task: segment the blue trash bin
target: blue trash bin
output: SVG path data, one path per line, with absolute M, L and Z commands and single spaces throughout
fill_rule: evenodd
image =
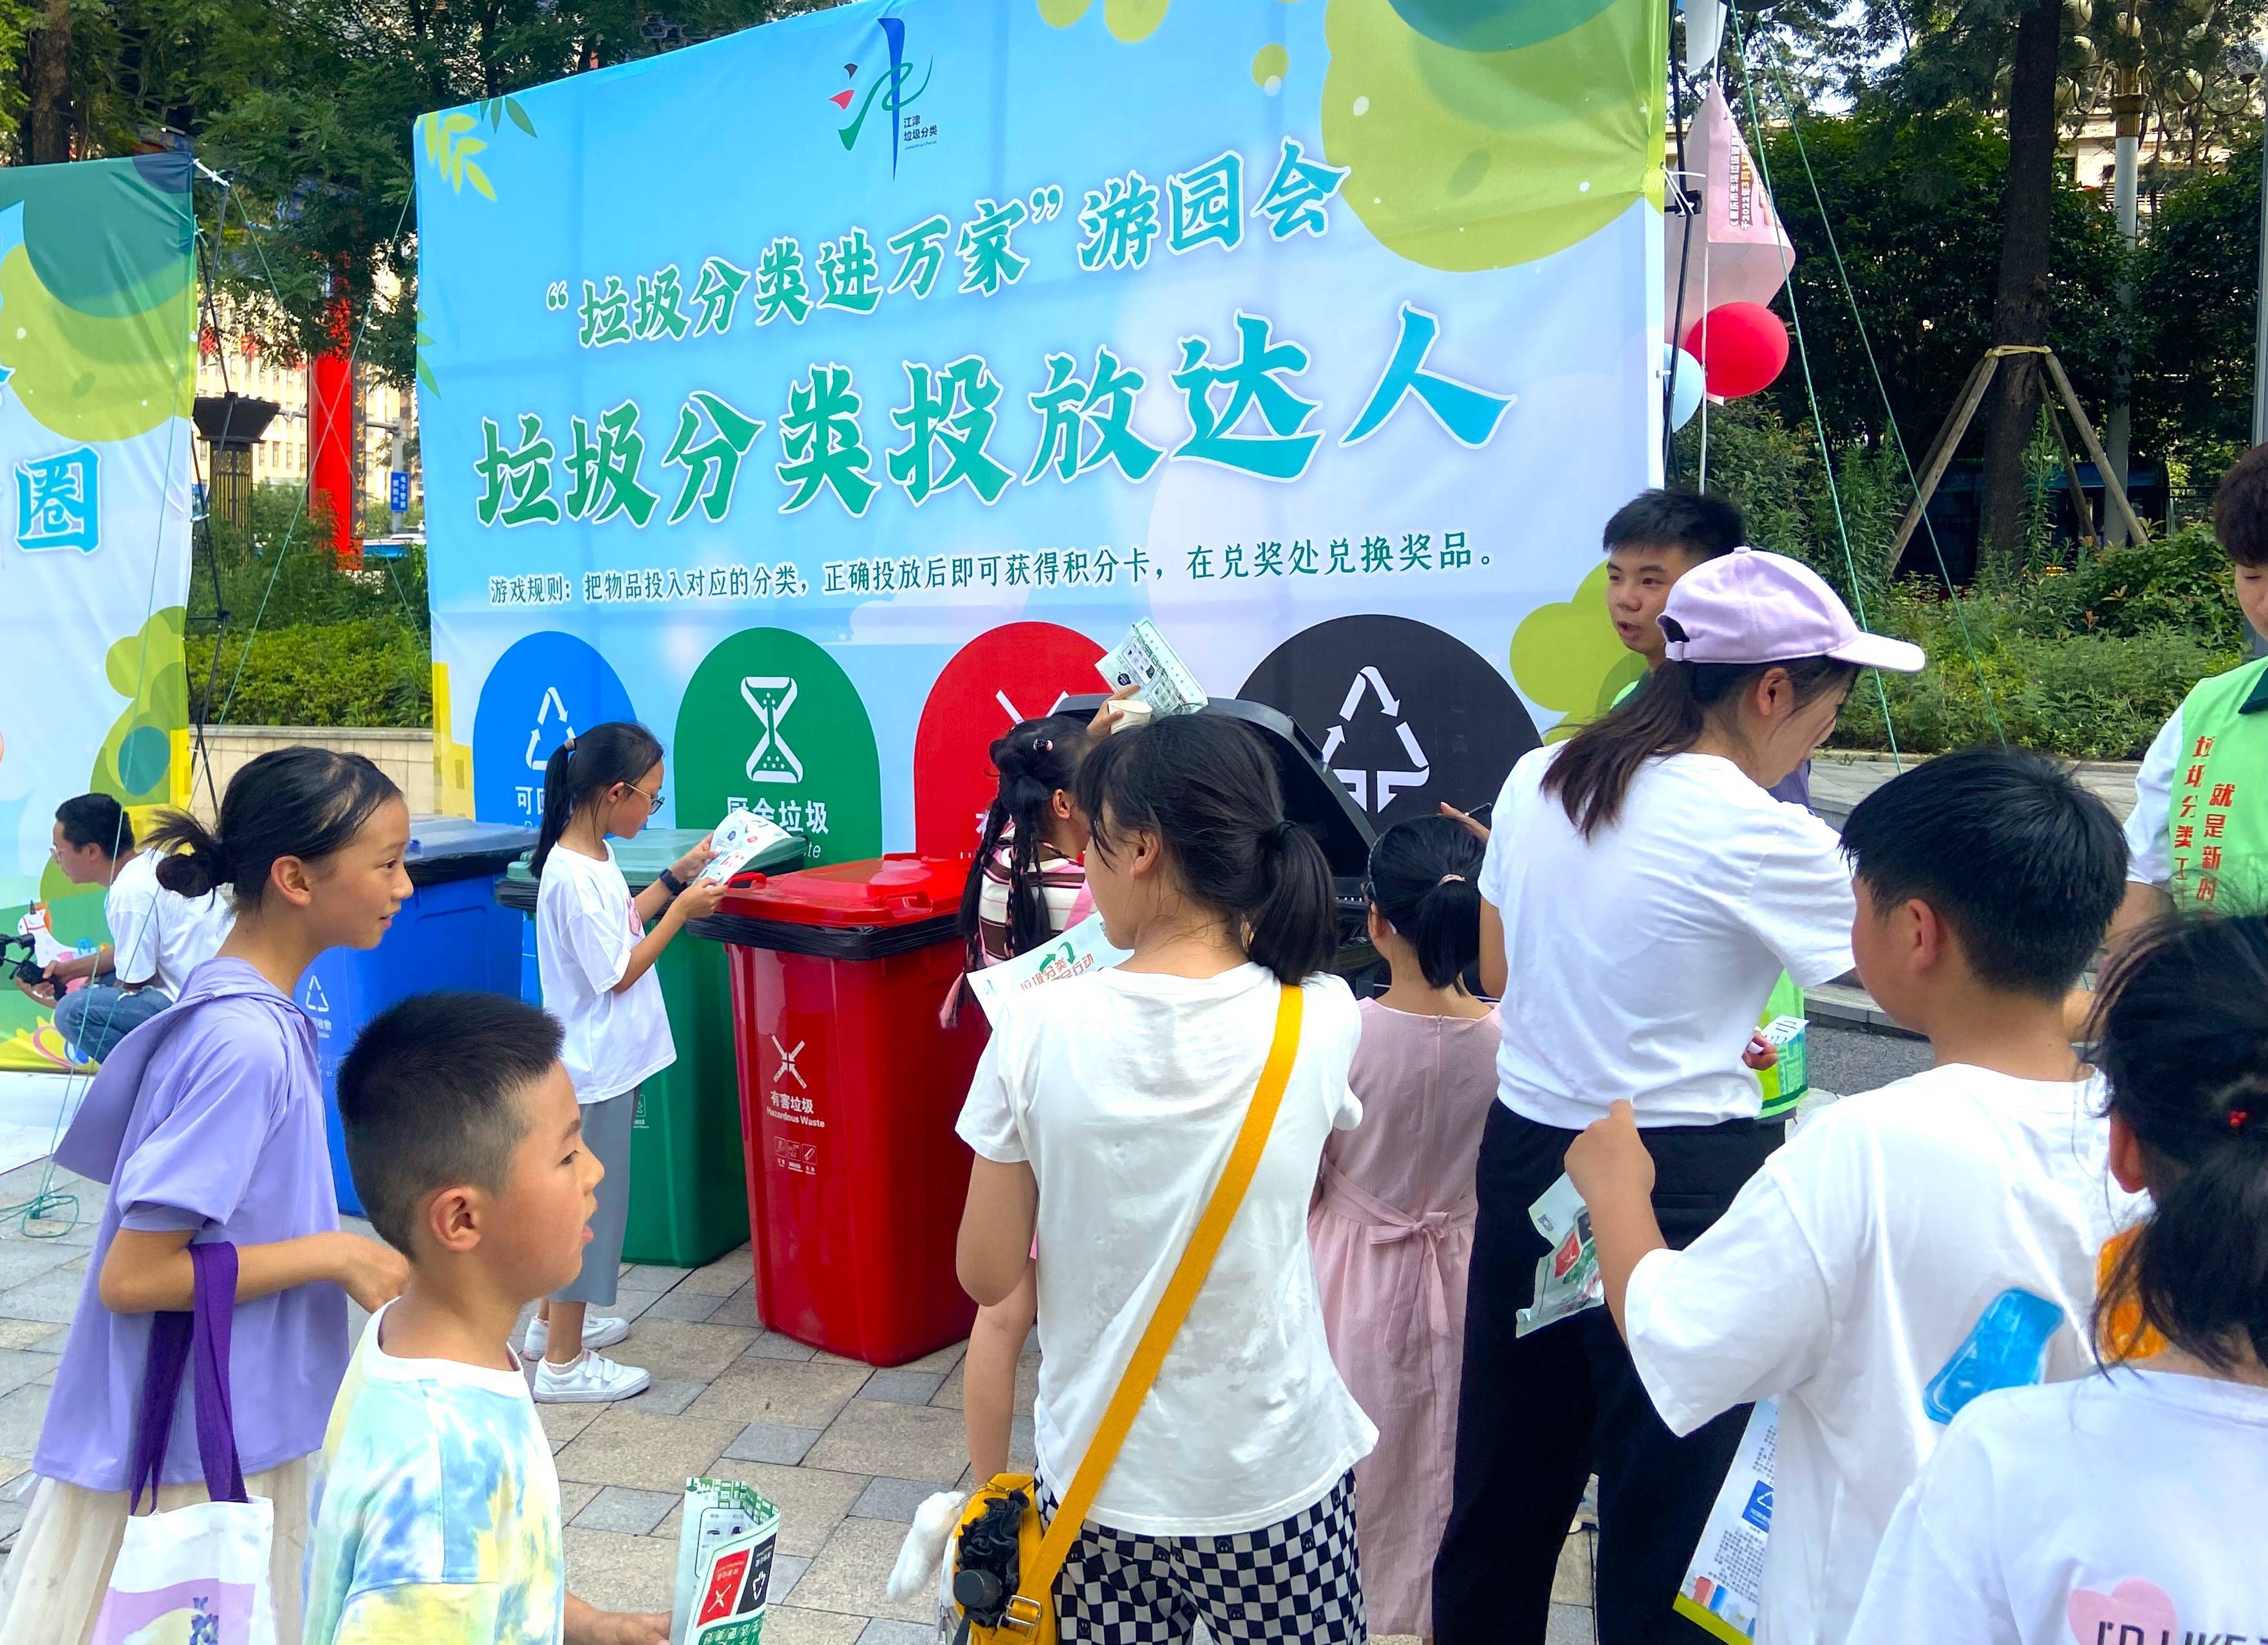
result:
M 299 1002 L 316 1024 L 326 1112 L 326 1123 L 338 1202 L 342 1215 L 363 1215 L 345 1154 L 336 1098 L 337 1069 L 364 1023 L 406 996 L 434 990 L 477 990 L 518 995 L 523 916 L 495 901 L 496 881 L 536 841 L 535 830 L 445 816 L 414 817 L 405 865 L 414 887 L 380 944 L 373 950 L 333 949 L 319 958 L 300 983 Z

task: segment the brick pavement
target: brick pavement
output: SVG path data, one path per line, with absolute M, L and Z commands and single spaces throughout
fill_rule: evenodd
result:
M 618 1310 L 635 1320 L 632 1336 L 615 1353 L 653 1373 L 650 1391 L 617 1405 L 539 1406 L 560 1472 L 570 1587 L 600 1607 L 666 1611 L 674 1575 L 682 1480 L 701 1473 L 749 1481 L 779 1505 L 784 1517 L 768 1645 L 932 1645 L 931 1606 L 889 1602 L 883 1587 L 912 1511 L 928 1494 L 968 1479 L 961 1421 L 961 1345 L 948 1348 L 908 1366 L 882 1370 L 816 1350 L 761 1326 L 745 1248 L 700 1269 L 626 1266 Z M 77 1223 L 0 1223 L 0 1548 L 19 1528 L 26 1505 L 15 1496 L 29 1466 L 104 1191 L 59 1172 L 56 1186 L 79 1195 Z M 1591 1638 L 1587 1537 L 1574 1536 L 1564 1561 L 1550 1645 L 1587 1645 Z M 1036 1350 L 1020 1366 L 1012 1453 L 1028 1466 Z M 0 1177 L 0 1208 L 22 1202 L 36 1188 L 42 1167 L 33 1164 Z

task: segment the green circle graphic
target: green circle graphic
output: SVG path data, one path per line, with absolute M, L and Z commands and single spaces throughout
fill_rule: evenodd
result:
M 734 804 L 762 811 L 808 840 L 814 864 L 876 857 L 882 850 L 879 760 L 874 734 L 862 700 L 849 677 L 822 647 L 803 635 L 778 628 L 755 628 L 733 635 L 707 653 L 686 687 L 676 723 L 672 779 L 679 826 L 704 827 L 721 819 Z

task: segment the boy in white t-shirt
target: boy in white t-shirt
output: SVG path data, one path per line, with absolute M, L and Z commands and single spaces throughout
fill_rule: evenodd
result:
M 2124 842 L 2106 808 L 2052 764 L 2029 754 L 1977 750 L 1938 759 L 1897 777 L 1856 809 L 1844 832 L 1856 876 L 1852 945 L 1861 979 L 1893 1019 L 1928 1034 L 1937 1060 L 1931 1070 L 1816 1113 L 1746 1186 L 1717 1224 L 1679 1253 L 1665 1250 L 1650 1201 L 1653 1166 L 1625 1108 L 1589 1127 L 1569 1151 L 1566 1168 L 1588 1204 L 1608 1301 L 1654 1406 L 1682 1434 L 1737 1405 L 1780 1395 L 1774 1515 L 1756 1635 L 1762 1645 L 1840 1645 L 1893 1508 L 1960 1407 L 1987 1390 L 2080 1376 L 2090 1364 L 2088 1333 L 2098 1250 L 2137 1209 L 2110 1180 L 2100 1082 L 2076 1058 L 2063 1030 L 2062 1002 L 2120 900 Z
M 2109 1092 L 2111 1169 L 2123 1185 L 2149 1192 L 2151 1216 L 2118 1245 L 2097 1311 L 2108 1374 L 1979 1398 L 1957 1419 L 1892 1519 L 1848 1637 L 1858 1645 L 2249 1645 L 2268 1634 L 2268 1563 L 2259 1546 L 2268 1505 L 2268 921 L 2252 917 L 2161 922 L 2144 930 L 2114 965 L 2094 1032 Z

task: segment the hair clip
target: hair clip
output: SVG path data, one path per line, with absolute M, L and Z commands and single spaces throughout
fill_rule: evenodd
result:
M 2231 1109 L 2228 1117 L 2228 1127 L 2232 1131 L 2242 1129 L 2250 1120 L 2250 1111 L 2245 1109 Z

